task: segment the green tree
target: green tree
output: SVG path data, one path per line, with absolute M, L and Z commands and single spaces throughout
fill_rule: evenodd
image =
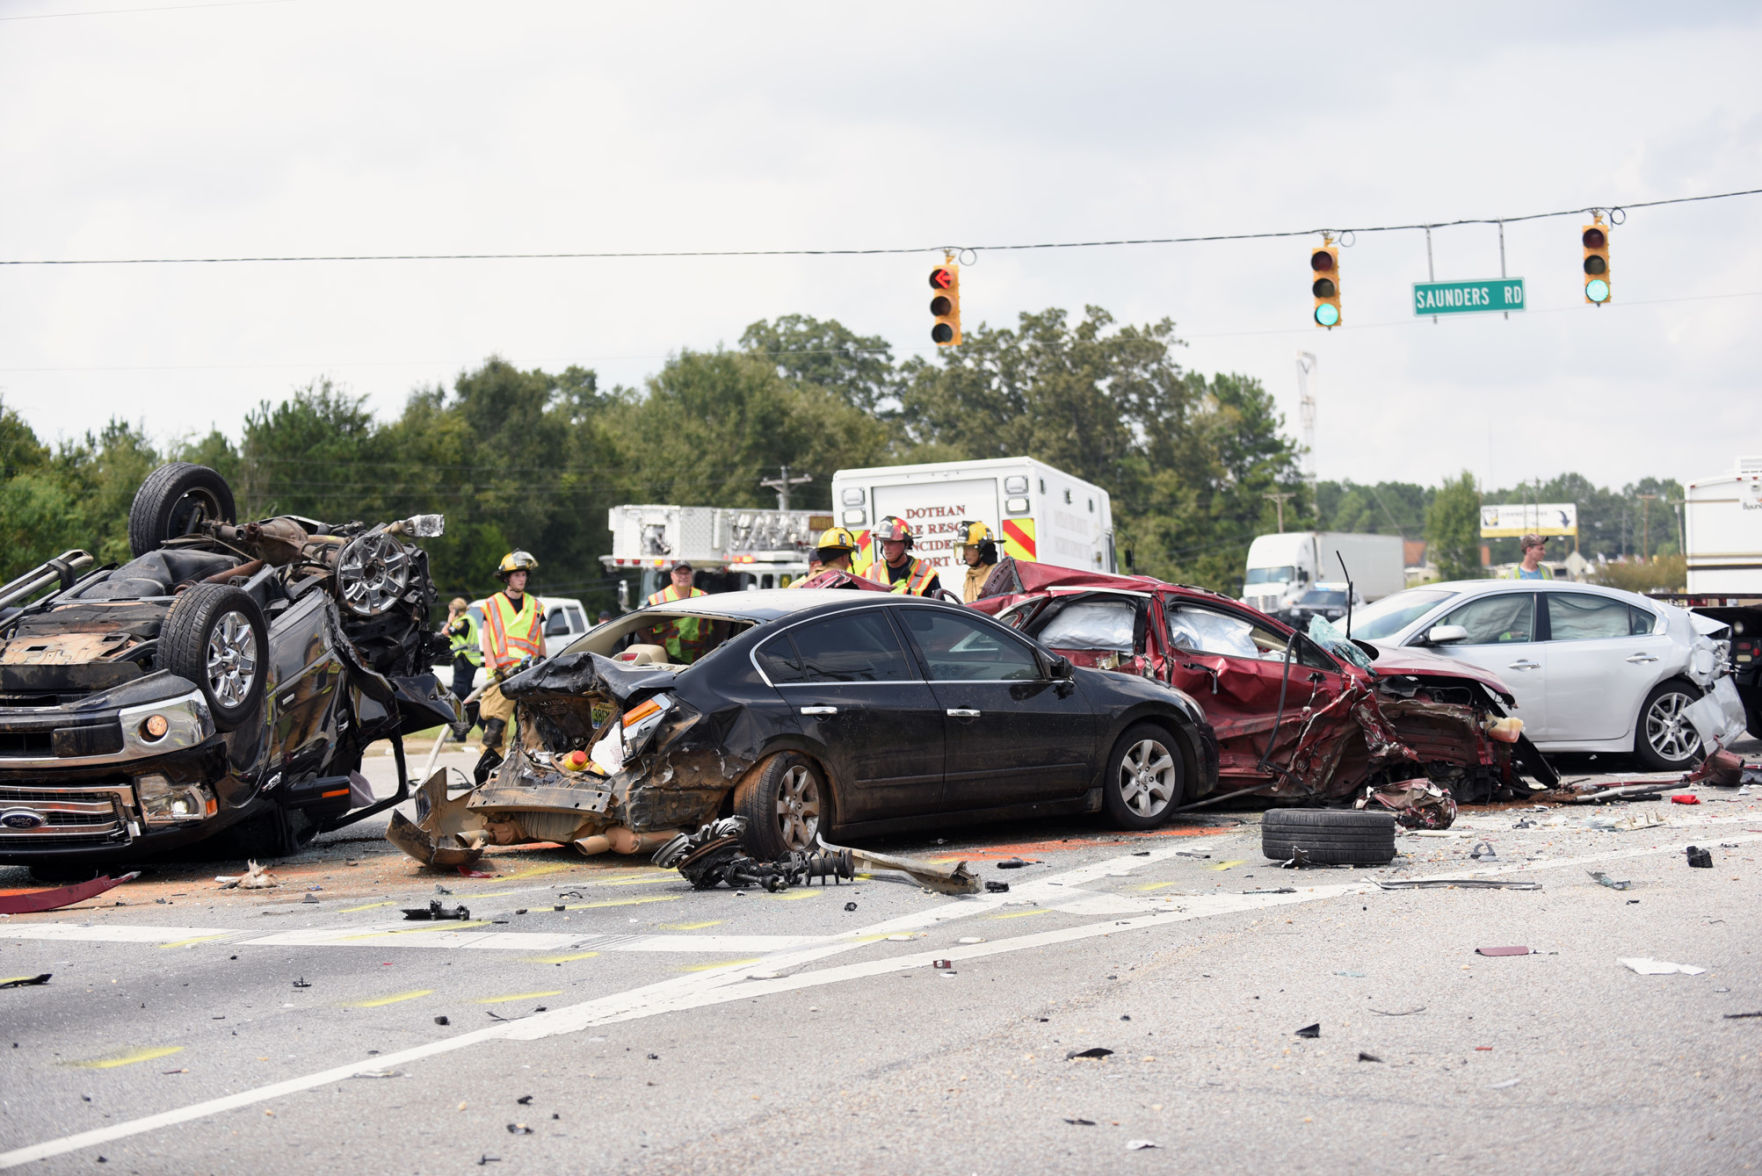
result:
M 859 336 L 837 321 L 792 314 L 750 324 L 740 338 L 739 347 L 754 358 L 774 364 L 780 375 L 789 380 L 817 386 L 832 393 L 852 407 L 869 414 L 891 410 L 898 396 L 899 376 L 893 362 L 890 345 L 881 336 Z
M 1426 513 L 1426 535 L 1429 557 L 1438 567 L 1443 580 L 1479 578 L 1483 573 L 1480 557 L 1479 520 L 1480 497 L 1471 473 L 1465 470 L 1457 479 L 1444 483 L 1434 495 Z

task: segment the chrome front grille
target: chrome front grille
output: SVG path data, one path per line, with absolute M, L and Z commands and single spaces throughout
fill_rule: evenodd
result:
M 45 844 L 109 843 L 129 840 L 129 815 L 133 806 L 133 789 L 127 786 L 87 788 L 76 790 L 62 790 L 0 786 L 0 844 L 38 845 Z

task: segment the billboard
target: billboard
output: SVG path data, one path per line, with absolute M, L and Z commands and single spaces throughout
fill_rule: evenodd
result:
M 1531 532 L 1544 536 L 1578 536 L 1576 504 L 1529 504 L 1483 504 L 1480 508 L 1481 523 L 1479 535 L 1483 538 L 1518 537 Z

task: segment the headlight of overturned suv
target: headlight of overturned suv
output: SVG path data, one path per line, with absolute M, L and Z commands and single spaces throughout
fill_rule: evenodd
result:
M 590 652 L 550 658 L 507 680 L 502 689 L 516 705 L 518 733 L 506 758 L 483 784 L 462 796 L 448 797 L 444 772 L 431 777 L 419 790 L 417 823 L 396 819 L 387 835 L 410 855 L 430 865 L 452 865 L 473 859 L 489 846 L 544 842 L 571 845 L 584 854 L 643 852 L 656 847 L 680 828 L 698 826 L 713 818 L 729 787 L 729 774 L 742 770 L 721 741 L 708 736 L 701 711 L 682 700 L 673 688 L 680 670 L 627 666 Z

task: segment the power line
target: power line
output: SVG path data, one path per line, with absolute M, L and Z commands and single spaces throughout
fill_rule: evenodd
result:
M 166 5 L 135 8 L 118 8 L 54 12 L 0 16 L 0 21 L 6 22 L 39 20 L 108 15 L 127 15 L 211 8 L 240 7 L 290 3 L 295 0 L 208 0 L 208 2 Z
M 1431 230 L 1459 226 L 1505 224 L 1599 212 L 1609 213 L 1614 224 L 1627 210 L 1762 195 L 1760 188 L 1737 191 L 1494 217 L 1475 217 L 1431 222 L 1339 228 L 1329 227 L 1225 234 L 954 246 L 945 244 L 904 247 L 742 250 L 560 251 L 525 252 L 284 255 L 20 259 L 0 259 L 4 266 L 51 266 L 441 261 L 540 260 L 593 260 L 713 258 L 866 256 L 948 252 L 965 253 L 1169 245 L 1307 237 L 1328 233 L 1336 238 L 1360 234 Z

